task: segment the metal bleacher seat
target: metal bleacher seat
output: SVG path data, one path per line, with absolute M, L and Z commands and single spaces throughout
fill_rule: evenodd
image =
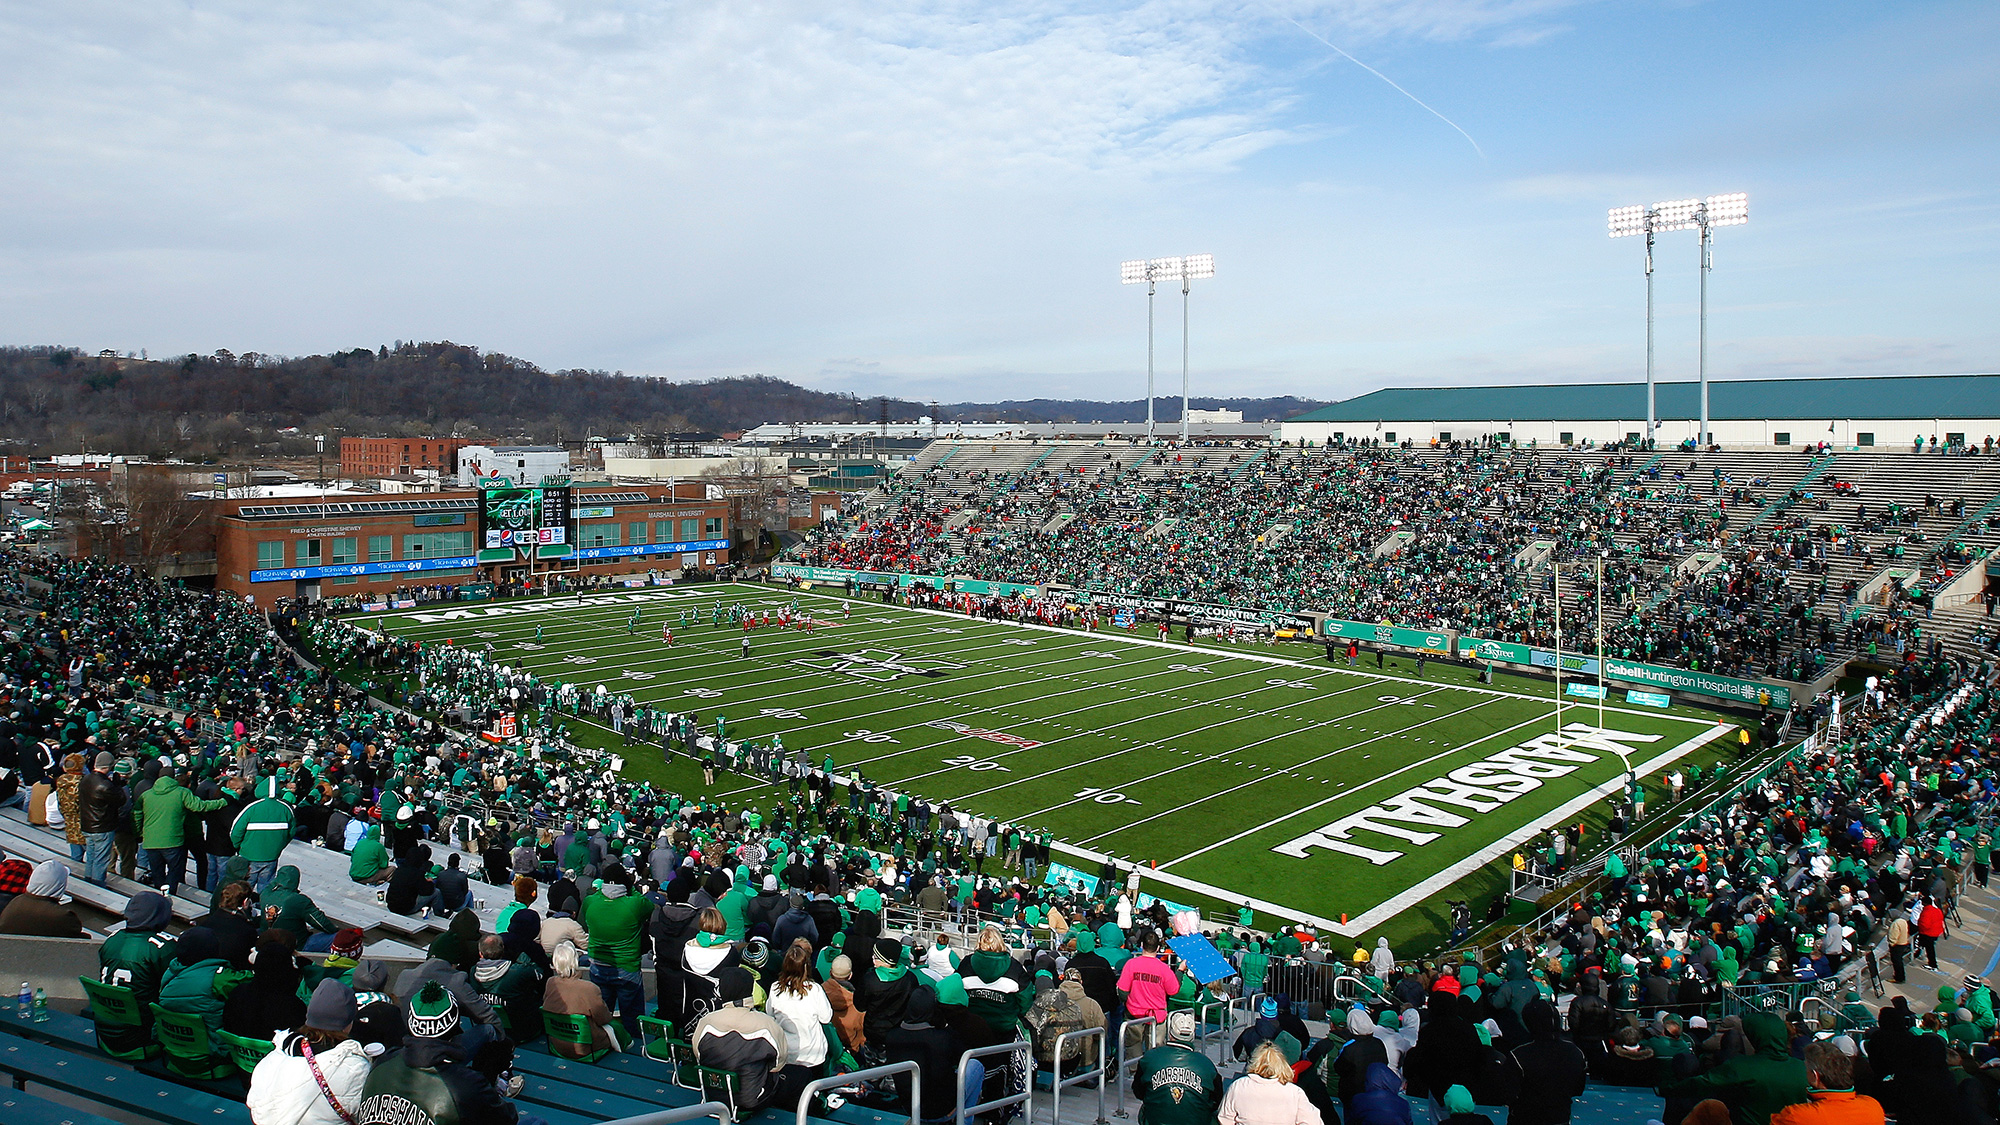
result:
M 94 1054 L 75 1051 L 18 1037 L 0 1040 L 0 1072 L 20 1081 L 43 1086 L 149 1120 L 186 1125 L 250 1125 L 250 1115 L 245 1104 L 126 1068 Z

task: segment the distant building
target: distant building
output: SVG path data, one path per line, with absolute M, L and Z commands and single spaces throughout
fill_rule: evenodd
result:
M 517 486 L 531 487 L 540 484 L 545 477 L 567 475 L 572 467 L 569 450 L 559 446 L 504 446 L 464 445 L 458 451 L 458 482 L 461 487 L 474 487 L 480 478 L 505 477 Z
M 470 443 L 461 438 L 369 438 L 343 437 L 340 442 L 340 470 L 342 475 L 354 478 L 377 477 L 396 477 L 428 470 L 451 475 L 458 473 L 458 452 Z
M 1796 448 L 1823 442 L 1839 448 L 1901 447 L 1981 444 L 1988 436 L 2000 436 L 2000 374 L 1813 378 L 1710 381 L 1710 433 L 1717 444 L 1740 448 Z M 1362 395 L 1286 420 L 1280 427 L 1283 440 L 1321 444 L 1372 440 L 1385 444 L 1496 440 L 1504 443 L 1560 446 L 1640 442 L 1645 431 L 1646 389 L 1643 383 L 1388 388 Z M 1672 446 L 1695 436 L 1699 414 L 1698 383 L 1674 382 L 1656 384 L 1657 445 Z
M 728 563 L 737 534 L 728 500 L 710 500 L 702 484 L 573 489 L 565 538 L 575 550 L 560 557 L 536 557 L 525 551 L 483 552 L 480 493 L 460 490 L 416 496 L 344 495 L 213 501 L 214 586 L 267 608 L 279 599 L 362 595 L 386 600 L 400 587 L 423 585 L 473 586 L 483 592 L 490 584 L 525 592 L 542 590 L 549 578 L 636 578 L 653 574 L 675 579 L 687 571 L 711 571 Z

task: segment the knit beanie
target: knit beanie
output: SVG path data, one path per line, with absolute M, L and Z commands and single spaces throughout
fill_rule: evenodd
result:
M 321 981 L 314 991 L 307 1006 L 305 1027 L 325 1031 L 344 1031 L 355 1021 L 357 1009 L 354 991 L 336 980 L 329 979 Z
M 456 1001 L 446 989 L 436 981 L 428 981 L 411 1002 L 407 1022 L 409 1034 L 415 1038 L 434 1039 L 448 1038 L 457 1031 L 460 1023 L 460 1012 Z

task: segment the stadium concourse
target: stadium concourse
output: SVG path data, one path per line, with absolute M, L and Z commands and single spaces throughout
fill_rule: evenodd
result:
M 1063 478 L 950 480 L 951 451 L 933 451 L 868 532 L 807 547 L 862 553 L 808 564 L 933 562 L 962 574 L 983 560 L 1046 561 L 1078 579 L 1121 575 L 1137 593 L 1220 593 L 1239 606 L 1261 590 L 1373 599 L 1282 606 L 1407 620 L 1455 614 L 1453 628 L 1541 641 L 1542 620 L 1449 578 L 1456 558 L 1509 562 L 1531 536 L 1624 550 L 1630 624 L 1618 641 L 1660 661 L 1682 656 L 1744 674 L 1904 645 L 1823 721 L 1798 699 L 1794 746 L 1723 785 L 1706 807 L 1660 825 L 1631 800 L 1618 846 L 1589 859 L 1551 845 L 1562 908 L 1532 925 L 1439 953 L 1141 906 L 1124 871 L 1100 868 L 1094 886 L 1025 879 L 1043 841 L 958 816 L 767 754 L 714 786 L 661 788 L 557 737 L 549 687 L 483 653 L 354 629 L 309 606 L 264 619 L 236 602 L 101 564 L 16 551 L 0 555 L 7 772 L 0 785 L 0 964 L 57 999 L 54 1012 L 0 1018 L 6 1121 L 624 1121 L 720 1097 L 738 1117 L 806 1116 L 861 1125 L 1026 1094 L 1025 1106 L 974 1115 L 1095 1119 L 1094 1073 L 1145 1122 L 1260 1121 L 1282 1103 L 1294 1122 L 1864 1120 L 1872 1097 L 1903 1121 L 1991 1121 L 2000 1035 L 1991 988 L 1992 665 L 1971 637 L 1934 645 L 1913 595 L 1940 588 L 1949 542 L 1977 547 L 1985 502 L 1948 492 L 1872 531 L 1811 522 L 1830 464 L 1793 463 L 1793 475 L 1699 487 L 1715 463 L 1648 463 L 1576 469 L 1462 450 L 1324 459 L 1292 452 L 1084 448 L 1043 449 L 1104 482 L 1050 517 L 1101 518 L 1099 491 L 1208 495 L 1093 553 L 1084 541 L 991 532 L 966 559 L 934 554 L 991 506 L 1019 504 L 1026 524 Z M 1840 554 L 1831 543 L 1922 572 L 1873 617 L 1803 634 L 1752 613 L 1786 598 L 1806 611 Z M 1414 531 L 1395 581 L 1337 581 L 1307 502 L 1338 503 L 1344 487 Z M 1730 577 L 1681 583 L 1655 570 L 1706 530 Z M 973 615 L 1022 610 L 1022 591 L 956 597 L 913 586 L 901 599 Z M 1229 535 L 1265 536 L 1287 515 L 1297 545 L 1260 566 Z M 1126 569 L 1164 519 L 1192 560 Z M 441 720 L 513 714 L 518 737 L 468 737 Z M 574 719 L 623 725 L 616 696 L 577 693 Z M 1102 1025 L 1113 1048 L 1106 1066 L 1064 1059 Z M 915 1069 L 915 1083 L 841 1078 L 877 1064 Z M 842 820 L 870 822 L 881 850 L 838 837 Z M 1464 526 L 1437 522 L 1432 500 L 1460 495 Z M 973 497 L 925 512 L 931 487 Z M 416 712 L 388 703 L 417 674 Z M 1181 944 L 1198 928 L 1223 957 Z M 1780 528 L 1808 546 L 1776 551 Z

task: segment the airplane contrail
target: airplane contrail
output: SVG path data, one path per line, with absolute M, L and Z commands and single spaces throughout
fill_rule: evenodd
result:
M 1294 20 L 1288 18 L 1287 22 L 1357 66 L 1378 78 L 1458 132 L 1471 144 L 1477 154 L 1484 158 L 1483 151 L 1474 138 L 1456 123 L 1402 87 L 1383 73 L 1364 63 L 1336 45 Z

